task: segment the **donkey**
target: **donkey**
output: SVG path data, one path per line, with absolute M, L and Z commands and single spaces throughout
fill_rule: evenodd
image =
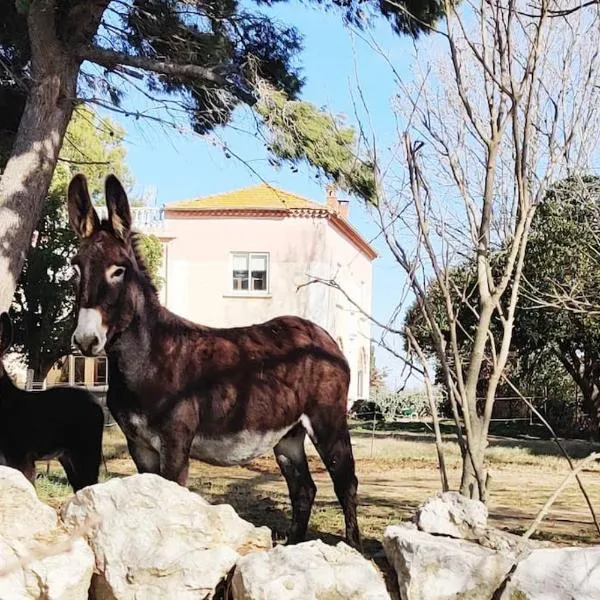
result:
M 78 320 L 72 339 L 86 356 L 106 351 L 109 371 L 108 408 L 126 436 L 128 448 L 139 472 L 152 472 L 186 486 L 190 456 L 215 465 L 242 464 L 272 449 L 288 486 L 292 507 L 292 524 L 287 543 L 304 541 L 316 488 L 309 471 L 304 448 L 305 434 L 309 435 L 328 470 L 345 517 L 347 542 L 360 549 L 360 538 L 356 515 L 357 481 L 346 413 L 350 369 L 338 345 L 326 331 L 310 321 L 289 315 L 247 327 L 213 328 L 189 322 L 162 307 L 136 245 L 127 195 L 116 176 L 108 175 L 104 187 L 109 217 L 101 222 L 91 203 L 84 175 L 78 174 L 71 180 L 68 190 L 69 223 L 80 238 L 78 251 L 72 261 L 76 276 Z
M 104 417 L 102 408 L 86 390 L 63 386 L 37 392 L 28 392 L 17 388 L 6 371 L 1 358 L 10 347 L 12 336 L 12 325 L 8 313 L 0 314 L 0 464 L 20 470 L 31 483 L 35 483 L 35 461 L 57 458 L 64 469 L 69 483 L 75 492 L 84 487 L 97 483 L 101 458 Z

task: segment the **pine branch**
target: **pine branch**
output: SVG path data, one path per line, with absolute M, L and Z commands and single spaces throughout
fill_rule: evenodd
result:
M 174 77 L 179 77 L 207 84 L 224 89 L 240 100 L 249 105 L 254 105 L 257 99 L 254 95 L 231 82 L 223 74 L 223 67 L 210 68 L 187 63 L 185 64 L 141 56 L 136 56 L 118 52 L 97 46 L 79 46 L 74 53 L 81 59 L 90 61 L 110 69 L 126 66 Z

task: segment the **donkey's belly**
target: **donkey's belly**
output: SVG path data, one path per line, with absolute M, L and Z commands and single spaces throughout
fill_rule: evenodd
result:
M 231 465 L 243 463 L 271 451 L 279 441 L 293 426 L 281 430 L 261 432 L 251 431 L 243 431 L 233 434 L 223 435 L 218 438 L 208 437 L 198 433 L 192 442 L 191 457 L 216 465 Z

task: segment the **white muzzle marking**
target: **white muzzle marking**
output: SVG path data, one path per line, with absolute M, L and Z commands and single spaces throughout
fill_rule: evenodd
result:
M 85 355 L 97 355 L 103 351 L 106 342 L 107 328 L 102 322 L 102 315 L 98 309 L 84 308 L 79 311 L 77 326 L 73 335 L 73 341 L 82 351 Z

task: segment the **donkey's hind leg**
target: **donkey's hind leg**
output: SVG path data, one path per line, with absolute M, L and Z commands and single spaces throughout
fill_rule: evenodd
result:
M 349 432 L 346 421 L 345 414 L 340 414 L 336 420 L 331 418 L 331 412 L 324 410 L 321 414 L 304 421 L 307 430 L 332 479 L 336 495 L 340 503 L 344 513 L 346 528 L 346 539 L 348 544 L 362 552 L 359 529 L 356 514 L 358 481 L 355 474 L 355 466 Z
M 314 498 L 316 494 L 316 487 L 310 474 L 304 447 L 305 431 L 301 425 L 297 425 L 283 437 L 274 448 L 276 460 L 287 483 L 292 507 L 292 525 L 288 537 L 287 544 L 293 544 L 304 541 L 307 529 Z

